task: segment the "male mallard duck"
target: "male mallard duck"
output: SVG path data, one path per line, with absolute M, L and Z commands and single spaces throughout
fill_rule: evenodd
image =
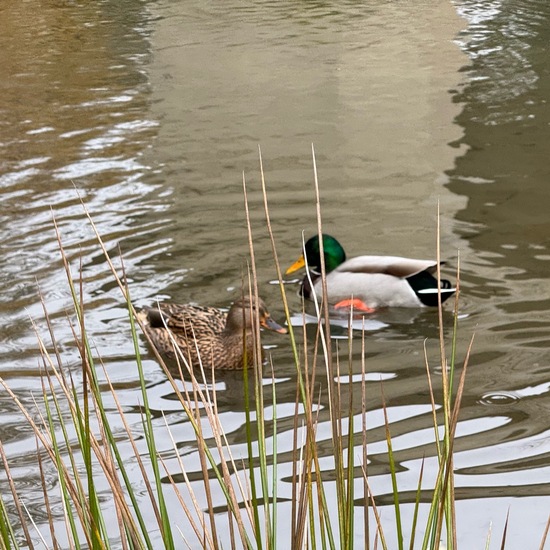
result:
M 254 316 L 259 316 L 260 326 L 284 334 L 288 330 L 272 320 L 263 300 L 246 296 L 234 302 L 228 312 L 212 307 L 174 304 L 161 304 L 157 307 L 144 309 L 138 315 L 144 325 L 145 330 L 158 351 L 170 357 L 175 356 L 171 335 L 187 361 L 195 368 L 201 364 L 207 370 L 211 368 L 229 370 L 242 369 L 244 354 L 243 338 L 246 331 L 246 340 L 248 364 L 252 364 L 254 343 L 253 330 Z
M 347 260 L 343 248 L 337 240 L 331 236 L 323 234 L 323 243 L 327 290 L 330 302 L 338 307 L 353 304 L 354 309 L 368 312 L 381 307 L 412 307 L 437 306 L 437 280 L 432 274 L 436 272 L 437 262 L 429 260 L 421 260 L 390 256 L 360 256 Z M 313 285 L 317 296 L 322 296 L 320 244 L 318 236 L 314 236 L 305 243 L 305 259 L 303 254 L 294 264 L 287 269 L 286 274 L 292 273 L 305 266 L 306 259 Z M 441 280 L 441 297 L 443 302 L 456 291 L 448 280 Z M 304 297 L 312 299 L 311 285 L 306 275 L 302 283 L 301 293 Z

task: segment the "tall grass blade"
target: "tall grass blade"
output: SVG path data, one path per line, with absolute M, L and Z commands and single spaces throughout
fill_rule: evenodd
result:
M 43 546 L 47 548 L 47 543 L 40 530 L 35 522 L 26 505 L 22 502 L 22 506 L 24 509 L 34 529 L 37 533 L 40 540 Z
M 20 548 L 17 542 L 16 536 L 12 526 L 12 522 L 8 514 L 3 497 L 0 494 L 0 540 L 2 549 L 11 550 L 17 550 Z
M 365 550 L 370 550 L 370 533 L 369 510 L 369 487 L 366 481 L 368 474 L 367 430 L 367 417 L 366 394 L 366 369 L 365 346 L 365 318 L 363 315 L 362 323 L 361 346 L 361 408 L 362 462 L 362 468 L 365 473 L 363 480 L 363 493 L 364 497 L 363 516 L 363 523 L 365 543 Z
M 255 317 L 255 324 L 253 332 L 255 338 L 254 347 L 255 353 L 254 370 L 254 390 L 256 409 L 256 425 L 258 430 L 257 439 L 260 473 L 267 538 L 265 548 L 270 549 L 273 545 L 272 535 L 273 531 L 270 518 L 269 490 L 268 486 L 267 453 L 265 446 L 265 429 L 263 387 L 261 381 L 262 357 L 259 319 Z M 248 391 L 248 375 L 245 358 L 244 380 L 246 405 L 245 403 L 247 438 L 247 444 L 249 455 L 249 472 L 252 494 L 256 539 L 258 546 L 262 548 L 261 530 L 259 516 L 259 508 L 257 504 L 257 491 L 254 470 L 254 458 L 252 452 L 252 435 L 250 430 L 251 424 L 249 402 L 250 395 Z M 247 227 L 250 262 L 250 268 L 252 279 L 250 293 L 257 298 L 259 294 L 252 232 L 245 178 L 243 173 L 243 182 L 244 202 Z M 246 341 L 246 334 L 243 330 L 244 337 Z
M 505 547 L 507 535 L 509 520 L 509 508 L 507 512 L 507 513 L 501 541 L 501 550 L 505 550 Z
M 438 292 L 438 323 L 439 333 L 440 361 L 442 373 L 443 404 L 444 426 L 444 454 L 439 459 L 444 461 L 448 458 L 449 462 L 448 466 L 451 466 L 452 458 L 449 451 L 451 444 L 449 438 L 449 418 L 452 395 L 451 391 L 452 379 L 448 370 L 448 366 L 446 354 L 444 332 L 443 313 L 441 291 L 441 256 L 440 233 L 440 205 L 438 199 L 437 206 L 436 243 L 437 284 Z M 447 548 L 454 548 L 451 537 L 454 530 L 455 519 L 454 514 L 454 504 L 450 499 L 449 492 L 443 490 L 442 494 L 444 505 L 447 530 Z M 453 481 L 452 476 L 445 481 L 452 485 Z M 436 536 L 436 541 L 439 540 L 439 532 Z
M 348 425 L 347 432 L 348 437 L 347 452 L 347 462 L 346 467 L 347 473 L 345 491 L 346 498 L 345 519 L 345 538 L 346 548 L 353 549 L 354 529 L 354 465 L 354 449 L 355 445 L 354 430 L 354 410 L 353 387 L 353 328 L 352 324 L 353 318 L 353 306 L 349 312 L 348 333 L 348 412 L 347 421 Z M 337 378 L 340 381 L 340 371 Z M 340 390 L 340 382 L 339 383 L 339 392 Z
M 550 530 L 550 515 L 549 517 L 546 524 L 543 536 L 541 542 L 540 547 L 539 545 L 539 550 L 544 550 L 544 548 L 549 530 Z
M 135 318 L 129 290 L 126 281 L 125 272 L 123 266 L 124 285 L 130 324 L 133 337 L 134 352 L 136 359 L 143 402 L 143 409 L 145 413 L 144 424 L 144 433 L 150 458 L 154 476 L 156 488 L 156 493 L 161 520 L 160 525 L 162 532 L 163 542 L 167 550 L 173 550 L 175 547 L 170 518 L 167 510 L 160 473 L 159 464 L 157 459 L 158 455 L 153 428 L 151 411 L 149 405 L 148 396 L 143 367 L 135 327 Z
M 176 496 L 195 534 L 197 540 L 202 540 L 204 548 L 217 548 L 216 539 L 211 536 L 207 529 L 203 513 L 198 501 L 178 450 L 176 442 L 166 418 L 164 417 L 166 429 L 171 440 L 174 454 L 177 459 L 184 482 L 191 500 L 196 516 L 197 514 L 199 525 L 193 516 L 189 507 L 184 501 L 180 491 L 177 486 L 173 476 L 162 457 L 159 457 Z M 210 502 L 210 509 L 213 507 Z
M 273 438 L 272 481 L 272 509 L 271 516 L 272 522 L 270 526 L 271 530 L 270 535 L 271 543 L 273 549 L 277 549 L 277 528 L 278 512 L 277 514 L 278 502 L 277 500 L 278 496 L 277 482 L 278 478 L 277 439 L 278 434 L 277 429 L 277 409 L 276 386 L 274 368 L 271 358 L 270 357 L 270 362 L 272 385 L 271 383 L 272 395 L 273 418 L 272 422 L 273 426 Z
M 403 534 L 401 516 L 399 498 L 399 493 L 397 481 L 397 476 L 392 444 L 389 421 L 387 411 L 382 382 L 381 383 L 382 405 L 384 417 L 386 440 L 392 485 L 392 489 L 394 505 L 396 525 L 396 533 L 398 546 L 399 550 L 403 550 Z
M 51 508 L 46 482 L 46 478 L 38 439 L 35 435 L 36 449 L 36 453 L 39 469 L 42 488 L 42 492 L 44 499 L 45 509 L 49 511 Z M 57 550 L 59 547 L 56 536 L 53 518 L 52 514 L 48 513 L 48 525 L 50 533 L 50 537 L 53 545 L 54 550 Z
M 490 522 L 486 540 L 485 549 L 485 550 L 489 550 L 490 546 L 492 531 L 492 522 Z
M 380 540 L 383 550 L 389 550 L 386 542 L 384 533 L 379 512 L 374 499 L 374 496 L 369 484 L 366 470 L 362 468 L 363 477 L 368 490 L 367 494 L 370 496 L 371 507 L 374 515 L 377 527 L 375 535 L 374 550 L 376 550 L 377 546 L 377 541 Z
M 416 494 L 415 501 L 411 530 L 410 543 L 409 550 L 414 550 L 414 543 L 416 534 L 416 530 L 420 506 L 420 502 L 422 487 L 422 482 L 425 462 L 425 458 L 423 456 L 419 476 Z
M 304 408 L 306 420 L 307 447 L 305 456 L 304 469 L 305 479 L 310 480 L 310 488 L 313 477 L 310 461 L 315 464 L 315 478 L 319 501 L 320 527 L 322 533 L 326 530 L 330 546 L 334 548 L 334 538 L 332 532 L 321 475 L 321 470 L 316 452 L 315 433 L 311 412 L 311 393 L 307 391 L 307 384 L 304 380 L 291 322 L 284 286 L 282 279 L 282 273 L 278 259 L 270 220 L 263 165 L 261 158 L 261 149 L 259 149 L 262 190 L 264 201 L 264 209 L 266 216 L 266 222 L 272 246 L 272 251 L 278 276 L 281 293 L 289 330 L 297 374 L 300 396 Z M 296 541 L 303 541 L 303 536 L 305 524 L 305 510 L 302 506 L 300 513 L 298 508 L 293 511 L 298 514 L 292 517 L 297 518 L 292 522 L 296 527 L 297 538 L 293 539 L 295 544 L 300 544 Z M 330 362 L 330 357 L 322 331 L 320 331 L 325 359 Z M 302 498 L 306 497 L 309 491 L 301 492 Z M 299 502 L 312 502 L 309 497 Z M 312 368 L 312 381 L 315 375 L 315 368 Z M 313 507 L 310 503 L 310 514 L 314 513 Z M 315 543 L 315 535 L 311 539 L 313 546 Z
M 21 504 L 15 485 L 7 459 L 2 442 L 0 440 L 0 456 L 15 505 L 20 524 L 24 534 L 26 544 L 30 550 L 34 548 L 30 535 L 24 514 L 23 515 Z M 7 548 L 19 549 L 20 547 L 18 543 L 6 510 L 2 494 L 0 496 L 0 504 L 1 508 L 0 519 L 0 527 L 2 535 L 2 540 L 5 544 Z

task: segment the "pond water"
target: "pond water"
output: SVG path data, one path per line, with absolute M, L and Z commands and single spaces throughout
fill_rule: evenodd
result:
M 299 254 L 302 230 L 308 236 L 316 230 L 311 144 L 315 146 L 325 230 L 340 238 L 350 256 L 365 253 L 435 257 L 437 204 L 441 212 L 441 249 L 448 262 L 444 275 L 451 278 L 460 256 L 462 296 L 460 310 L 459 356 L 463 358 L 472 333 L 475 337 L 456 446 L 459 541 L 464 548 L 480 547 L 490 527 L 499 534 L 509 508 L 508 542 L 511 548 L 539 546 L 548 514 L 548 397 L 550 378 L 548 170 L 550 6 L 544 0 L 371 2 L 230 2 L 105 0 L 89 3 L 48 0 L 38 10 L 31 0 L 3 4 L 0 43 L 0 218 L 0 373 L 25 404 L 41 391 L 39 353 L 29 316 L 45 331 L 38 285 L 51 315 L 66 365 L 79 366 L 65 312 L 71 306 L 52 223 L 54 214 L 75 272 L 82 257 L 89 330 L 127 407 L 136 407 L 141 399 L 123 302 L 109 275 L 78 200 L 83 197 L 112 255 L 122 250 L 134 300 L 140 306 L 159 298 L 227 307 L 238 293 L 248 254 L 242 191 L 243 171 L 248 187 L 261 292 L 276 319 L 282 312 L 260 194 L 257 146 L 261 146 L 275 237 L 281 262 L 288 266 Z M 435 311 L 407 311 L 375 316 L 366 336 L 367 368 L 372 380 L 384 379 L 404 494 L 414 489 L 431 426 L 423 354 L 426 337 L 434 375 L 438 377 Z M 28 453 L 36 444 L 12 401 L 0 392 L 0 436 L 29 509 L 40 520 L 43 514 L 35 462 Z M 190 464 L 196 459 L 192 438 L 161 369 L 144 346 L 146 374 L 155 408 L 163 409 Z M 243 421 L 242 380 L 230 374 L 220 382 L 220 413 L 232 440 L 239 441 Z M 279 402 L 294 403 L 295 374 L 288 343 L 278 335 L 266 335 L 277 371 Z M 390 480 L 383 470 L 370 481 L 381 502 L 389 501 Z M 370 431 L 371 457 L 385 454 L 383 430 Z M 375 382 L 369 395 L 369 410 L 380 411 L 380 390 Z M 301 305 L 289 284 L 295 313 Z

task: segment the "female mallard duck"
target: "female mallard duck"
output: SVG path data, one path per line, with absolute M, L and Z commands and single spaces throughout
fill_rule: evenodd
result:
M 137 315 L 143 323 L 145 331 L 158 351 L 170 357 L 174 356 L 173 340 L 191 366 L 196 367 L 202 364 L 205 369 L 211 368 L 229 370 L 242 369 L 244 358 L 244 344 L 243 340 L 246 334 L 246 349 L 248 364 L 252 364 L 254 346 L 253 327 L 255 317 L 259 317 L 260 326 L 281 333 L 287 333 L 286 329 L 272 320 L 263 300 L 247 296 L 235 301 L 228 312 L 212 307 L 172 304 L 159 304 L 158 307 L 144 309 Z
M 437 280 L 433 275 L 437 268 L 437 261 L 421 260 L 389 256 L 360 256 L 347 260 L 344 250 L 338 241 L 329 235 L 323 234 L 323 244 L 327 290 L 329 297 L 329 302 L 339 307 L 353 304 L 354 309 L 368 312 L 381 307 L 412 307 L 437 306 Z M 306 262 L 310 271 L 311 280 L 317 296 L 322 296 L 320 243 L 317 235 L 305 242 L 305 253 L 291 266 L 287 269 L 286 274 L 292 273 L 305 266 Z M 441 300 L 445 302 L 455 291 L 448 280 L 441 280 Z M 307 275 L 302 282 L 301 295 L 312 300 L 312 289 Z

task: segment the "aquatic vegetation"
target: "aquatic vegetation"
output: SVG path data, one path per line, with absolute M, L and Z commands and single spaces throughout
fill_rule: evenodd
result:
M 37 328 L 37 336 L 44 369 L 42 400 L 36 400 L 36 410 L 23 403 L 4 380 L 0 382 L 37 436 L 36 460 L 42 476 L 46 522 L 39 525 L 27 512 L 10 473 L 10 457 L 0 450 L 11 494 L 4 492 L 0 498 L 0 537 L 4 548 L 32 547 L 40 538 L 47 547 L 133 548 L 230 547 L 276 549 L 284 545 L 294 548 L 433 548 L 457 548 L 453 467 L 453 447 L 471 345 L 461 366 L 456 361 L 457 306 L 460 289 L 457 283 L 453 334 L 449 356 L 444 336 L 440 295 L 439 300 L 441 387 L 435 388 L 427 358 L 426 369 L 433 421 L 433 452 L 438 464 L 435 482 L 427 487 L 421 470 L 413 499 L 401 490 L 391 431 L 390 411 L 385 402 L 383 385 L 380 381 L 382 423 L 387 447 L 385 467 L 391 479 L 391 496 L 394 513 L 389 534 L 387 518 L 381 520 L 380 505 L 386 505 L 372 487 L 373 476 L 369 471 L 369 427 L 367 423 L 367 361 L 365 355 L 365 331 L 358 336 L 350 326 L 346 350 L 332 337 L 328 308 L 323 300 L 314 300 L 317 318 L 313 340 L 308 331 L 293 327 L 269 215 L 267 193 L 262 171 L 266 224 L 270 236 L 283 307 L 286 315 L 295 369 L 296 401 L 292 415 L 281 413 L 277 403 L 276 367 L 269 356 L 267 367 L 263 364 L 259 317 L 254 318 L 252 361 L 243 361 L 242 380 L 246 432 L 242 444 L 229 440 L 217 409 L 216 372 L 204 362 L 194 369 L 185 354 L 175 350 L 176 369 L 156 353 L 156 358 L 170 384 L 188 427 L 193 432 L 201 465 L 188 464 L 167 420 L 163 429 L 172 442 L 171 450 L 159 445 L 159 419 L 164 416 L 151 401 L 140 352 L 140 318 L 135 311 L 123 267 L 116 268 L 89 214 L 85 211 L 128 312 L 128 334 L 134 345 L 136 372 L 140 384 L 139 430 L 131 421 L 103 364 L 88 336 L 81 278 L 73 275 L 58 231 L 60 249 L 74 306 L 74 340 L 80 355 L 79 380 L 62 364 L 53 325 L 49 323 L 52 345 L 47 345 Z M 241 291 L 258 304 L 258 279 L 255 269 L 252 229 L 246 200 L 251 265 Z M 280 422 L 292 431 L 292 448 L 278 451 Z M 350 350 L 357 337 L 361 342 L 361 363 L 355 366 Z M 402 507 L 413 502 L 412 523 L 406 524 Z M 48 481 L 48 472 L 55 470 L 55 490 Z M 421 501 L 429 503 L 420 526 Z M 360 380 L 358 396 L 349 380 Z M 320 234 L 322 229 L 317 184 L 316 187 Z M 326 274 L 321 273 L 321 283 L 326 286 Z M 395 543 L 387 543 L 390 534 Z

